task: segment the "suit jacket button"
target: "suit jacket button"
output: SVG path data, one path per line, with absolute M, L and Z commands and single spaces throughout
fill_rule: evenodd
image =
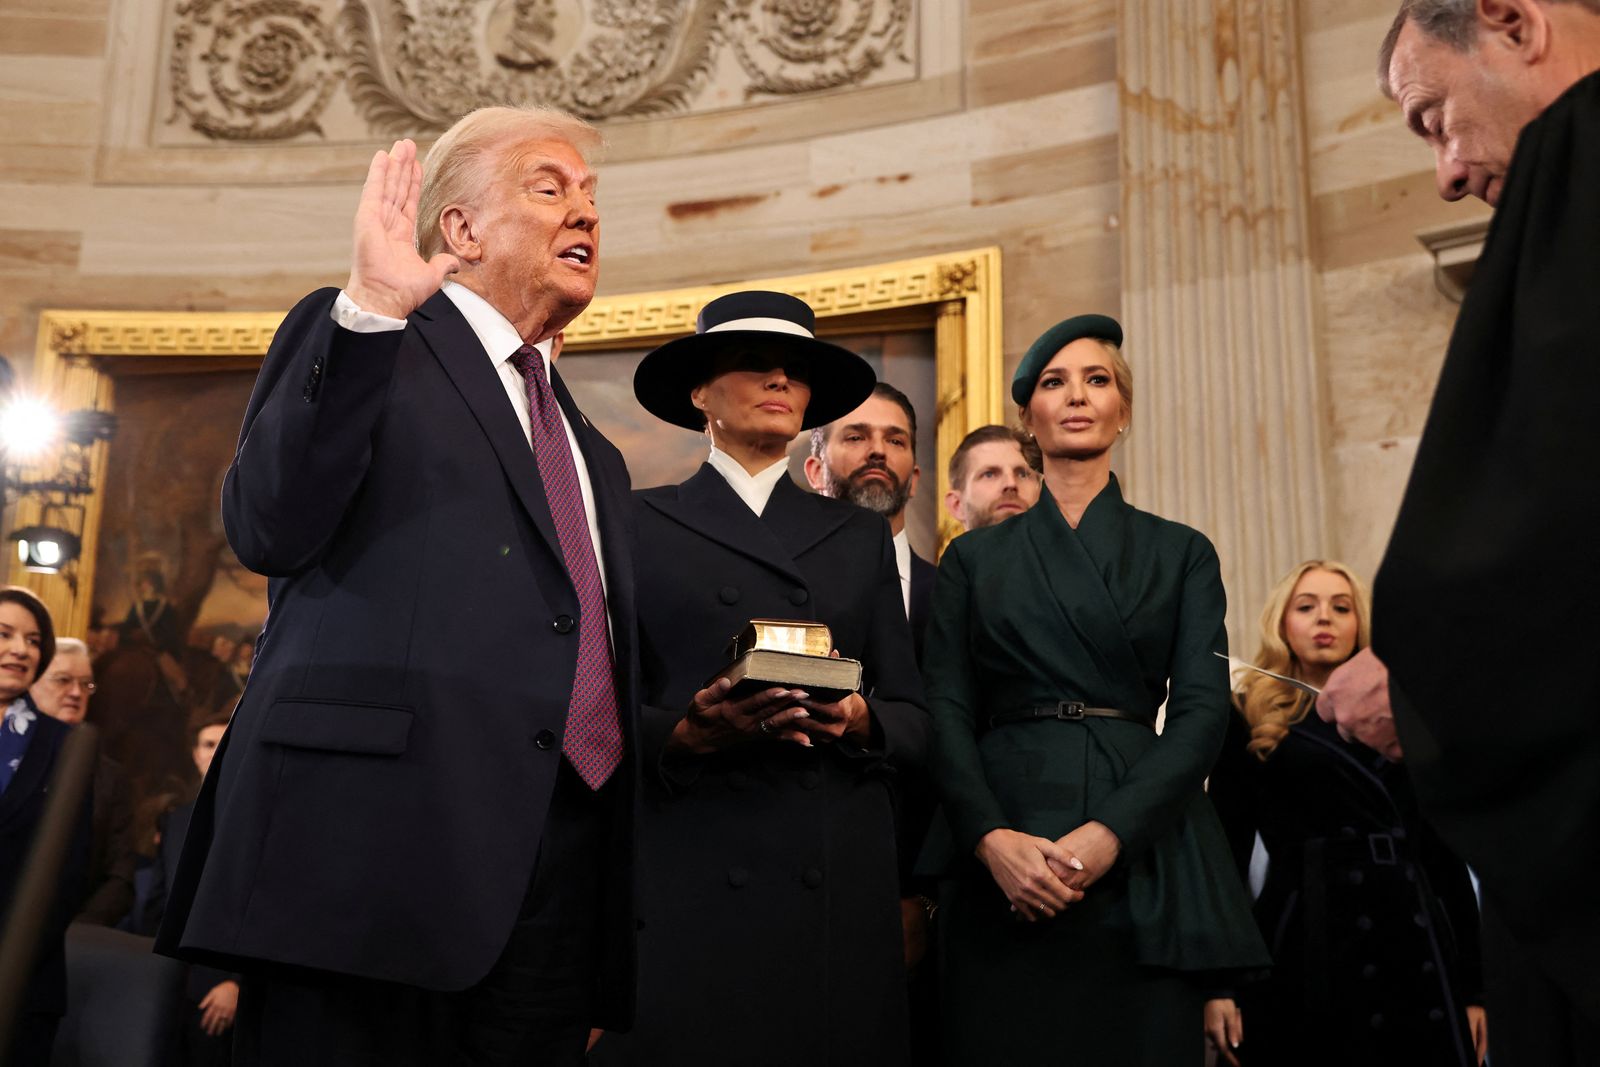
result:
M 737 602 L 740 598 L 740 592 L 738 588 L 731 586 L 724 586 L 719 589 L 718 594 L 718 598 L 720 602 L 726 605 L 731 605 Z
M 535 746 L 541 750 L 550 750 L 553 746 L 555 742 L 555 736 L 551 730 L 540 730 L 535 736 L 534 741 Z
M 802 880 L 806 887 L 815 889 L 821 886 L 824 880 L 823 872 L 817 868 L 813 867 L 808 869 L 803 873 Z
M 552 622 L 552 627 L 555 632 L 559 634 L 568 634 L 575 628 L 575 621 L 571 616 L 563 614 L 556 617 Z
M 749 872 L 745 868 L 739 867 L 731 867 L 727 873 L 727 877 L 729 885 L 734 888 L 743 888 L 748 884 L 749 878 Z
M 1355 925 L 1358 930 L 1364 933 L 1369 932 L 1373 929 L 1373 921 L 1369 916 L 1361 915 L 1355 921 Z
M 1424 975 L 1433 975 L 1437 969 L 1435 963 L 1431 960 L 1424 960 L 1421 965 L 1421 970 Z
M 1366 963 L 1361 970 L 1361 974 L 1364 979 L 1371 979 L 1377 976 L 1378 970 L 1377 965 L 1370 963 Z
M 736 771 L 729 774 L 728 781 L 730 788 L 736 791 L 745 791 L 750 787 L 751 783 L 749 775 L 743 772 Z
M 1372 1029 L 1380 1029 L 1384 1026 L 1385 1022 L 1384 1016 L 1380 1013 L 1375 1013 L 1370 1017 L 1369 1022 Z
M 820 774 L 815 771 L 805 771 L 800 778 L 800 783 L 804 789 L 813 790 L 817 788 L 820 783 Z
M 809 595 L 806 589 L 802 588 L 795 588 L 789 595 L 789 599 L 792 604 L 797 606 L 805 604 L 809 599 Z
M 1428 1011 L 1428 1019 L 1432 1022 L 1437 1023 L 1443 1021 L 1445 1017 L 1445 1013 L 1442 1008 L 1436 1007 Z

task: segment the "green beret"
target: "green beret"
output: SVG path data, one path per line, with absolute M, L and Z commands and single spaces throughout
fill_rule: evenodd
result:
M 1123 331 L 1118 322 L 1108 316 L 1097 314 L 1085 314 L 1069 318 L 1051 327 L 1031 345 L 1016 370 L 1011 385 L 1011 396 L 1018 405 L 1027 404 L 1043 371 L 1053 357 L 1069 343 L 1084 338 L 1094 338 L 1119 346 L 1123 343 Z

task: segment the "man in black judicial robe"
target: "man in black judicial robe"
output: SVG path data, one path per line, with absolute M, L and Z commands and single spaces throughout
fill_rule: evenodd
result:
M 1477 195 L 1498 209 L 1449 349 L 1392 540 L 1376 581 L 1374 650 L 1336 672 L 1318 709 L 1364 743 L 1406 761 L 1425 813 L 1482 880 L 1491 1057 L 1497 1067 L 1600 1062 L 1600 914 L 1593 897 L 1600 880 L 1600 702 L 1593 670 L 1596 646 L 1591 607 L 1600 596 L 1600 483 L 1594 474 L 1600 446 L 1600 64 L 1600 4 L 1533 0 L 1466 0 L 1423 23 L 1414 0 L 1403 7 L 1379 57 L 1384 88 L 1436 153 L 1440 194 L 1449 200 Z

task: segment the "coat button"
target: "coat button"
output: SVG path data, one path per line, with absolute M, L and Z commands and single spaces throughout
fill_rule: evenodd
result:
M 727 877 L 729 885 L 734 888 L 742 888 L 748 884 L 749 878 L 749 872 L 745 868 L 739 867 L 731 867 L 727 873 Z
M 790 592 L 788 600 L 793 604 L 797 606 L 805 604 L 809 599 L 809 594 L 805 588 L 796 588 Z
M 1371 979 L 1377 976 L 1378 968 L 1375 964 L 1368 963 L 1361 968 L 1361 974 L 1364 979 Z
M 552 622 L 552 629 L 559 634 L 568 634 L 575 628 L 575 621 L 571 616 L 563 614 L 556 617 Z
M 718 592 L 718 598 L 720 602 L 726 605 L 731 605 L 737 603 L 740 598 L 740 592 L 738 588 L 731 586 L 722 586 Z
M 1436 964 L 1431 960 L 1424 960 L 1421 965 L 1421 970 L 1424 975 L 1433 975 L 1436 971 Z
M 1345 878 L 1347 883 L 1354 886 L 1359 886 L 1363 884 L 1364 880 L 1364 873 L 1358 869 L 1347 871 Z
M 540 730 L 535 736 L 534 743 L 538 749 L 547 751 L 553 747 L 555 740 L 555 736 L 551 730 Z
M 803 873 L 802 880 L 806 887 L 814 889 L 820 887 L 824 880 L 823 872 L 817 868 L 813 867 L 808 869 Z
M 728 776 L 728 783 L 731 789 L 742 792 L 750 788 L 751 782 L 749 775 L 743 772 L 735 771 Z
M 1370 1017 L 1369 1022 L 1372 1029 L 1381 1029 L 1385 1023 L 1385 1017 L 1380 1013 L 1375 1013 Z
M 1372 931 L 1373 925 L 1373 920 L 1368 916 L 1362 915 L 1357 917 L 1355 924 L 1356 928 L 1364 933 Z
M 1425 912 L 1419 912 L 1413 915 L 1413 923 L 1420 928 L 1426 928 L 1429 924 L 1429 918 Z
M 800 783 L 804 789 L 813 790 L 819 786 L 820 782 L 820 774 L 815 771 L 805 771 L 800 778 Z
M 1432 1022 L 1437 1023 L 1443 1021 L 1445 1017 L 1445 1013 L 1442 1008 L 1436 1007 L 1428 1011 L 1428 1019 Z

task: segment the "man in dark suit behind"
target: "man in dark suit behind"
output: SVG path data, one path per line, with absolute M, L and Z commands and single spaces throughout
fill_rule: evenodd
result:
M 936 570 L 934 564 L 912 552 L 906 530 L 906 508 L 917 492 L 921 472 L 915 461 L 916 415 L 910 399 L 893 386 L 880 380 L 867 400 L 847 416 L 811 430 L 810 453 L 804 467 L 811 489 L 836 499 L 844 499 L 885 516 L 890 525 L 905 606 L 919 659 Z
M 269 623 L 246 689 L 197 802 L 157 944 L 161 952 L 243 973 L 234 1058 L 241 1064 L 579 1063 L 590 1027 L 626 1027 L 632 1008 L 633 928 L 631 886 L 635 656 L 627 474 L 620 454 L 584 419 L 552 366 L 561 331 L 593 298 L 598 262 L 598 216 L 588 155 L 600 138 L 587 124 L 550 109 L 488 108 L 470 114 L 435 142 L 424 173 L 408 140 L 374 157 L 356 214 L 354 262 L 346 289 L 314 292 L 288 314 L 261 369 L 224 489 L 223 518 L 230 544 L 247 567 L 272 577 Z

